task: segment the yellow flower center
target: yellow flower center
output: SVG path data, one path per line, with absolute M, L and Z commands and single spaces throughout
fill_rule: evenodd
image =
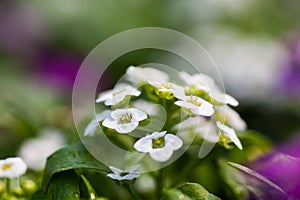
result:
M 12 166 L 14 164 L 10 163 L 6 163 L 2 165 L 1 164 L 1 169 L 4 171 L 9 170 Z
M 200 99 L 198 97 L 190 96 L 190 98 L 186 101 L 189 102 L 199 107 L 203 104 L 198 101 Z
M 229 144 L 232 142 L 230 138 L 224 135 L 226 134 L 222 133 L 221 134 L 219 137 L 219 143 L 225 147 L 227 149 L 232 149 L 232 146 Z
M 165 143 L 165 141 L 164 137 L 161 137 L 157 139 L 152 139 L 152 148 L 160 148 L 164 147 Z
M 127 113 L 123 115 L 122 114 L 121 118 L 118 119 L 118 123 L 121 124 L 123 124 L 130 123 L 132 119 L 132 114 L 131 113 Z

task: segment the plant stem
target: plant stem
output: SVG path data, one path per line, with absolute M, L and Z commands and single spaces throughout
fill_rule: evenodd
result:
M 10 194 L 11 190 L 11 181 L 8 177 L 6 180 L 6 193 L 9 194 Z
M 163 169 L 161 169 L 158 171 L 158 175 L 156 179 L 156 191 L 157 199 L 160 199 L 163 193 Z
M 126 185 L 125 187 L 131 195 L 133 200 L 141 200 L 141 199 L 138 195 L 134 190 L 132 187 L 132 184 L 128 184 L 130 185 Z

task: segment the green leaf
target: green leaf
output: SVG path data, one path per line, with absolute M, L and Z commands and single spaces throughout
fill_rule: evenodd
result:
M 80 180 L 74 170 L 70 170 L 65 172 L 55 174 L 52 179 L 50 186 L 50 190 L 52 195 L 52 200 L 78 200 L 80 199 L 79 180 Z
M 76 144 L 70 145 L 63 148 L 57 151 L 49 157 L 48 157 L 43 179 L 42 187 L 44 191 L 47 191 L 47 189 L 51 180 L 52 176 L 57 173 L 74 169 L 92 169 L 104 171 L 108 171 L 108 168 L 93 157 L 85 148 L 82 143 L 78 143 Z
M 175 188 L 177 189 L 171 189 L 166 191 L 164 197 L 163 196 L 162 200 L 220 200 L 220 199 L 212 194 L 209 193 L 204 187 L 199 184 L 195 183 L 185 183 Z
M 31 199 L 32 200 L 52 200 L 50 196 L 46 194 L 45 193 L 43 190 L 38 190 L 38 191 L 34 193 Z
M 178 190 L 187 195 L 192 199 L 199 200 L 216 200 L 220 198 L 216 197 L 208 192 L 204 187 L 199 184 L 195 183 L 185 183 L 177 187 Z
M 165 194 L 161 200 L 192 200 L 192 199 L 178 190 L 176 189 L 169 189 L 171 190 L 167 190 L 166 189 Z

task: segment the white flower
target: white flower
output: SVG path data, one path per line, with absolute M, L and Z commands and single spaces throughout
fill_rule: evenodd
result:
M 26 165 L 21 158 L 17 157 L 11 157 L 13 158 L 9 158 L 2 160 L 0 160 L 0 178 L 16 178 L 21 176 L 26 173 L 27 167 Z
M 108 106 L 117 104 L 124 100 L 125 97 L 130 96 L 138 96 L 142 93 L 133 87 L 127 84 L 121 83 L 123 84 L 116 85 L 114 89 L 110 90 L 100 93 L 97 99 L 96 100 L 97 103 L 104 102 L 104 104 Z
M 229 142 L 233 142 L 238 148 L 242 150 L 243 148 L 241 143 L 234 130 L 231 128 L 225 125 L 218 121 L 216 122 L 218 129 L 219 127 L 219 136 L 222 143 L 222 139 L 225 143 Z
M 213 105 L 210 103 L 199 97 L 195 96 L 185 96 L 182 100 L 178 101 L 175 102 L 175 104 L 181 107 L 185 108 L 189 110 L 194 114 L 204 116 L 212 116 L 214 113 Z
M 155 132 L 151 134 L 139 139 L 134 145 L 134 148 L 138 151 L 144 153 L 149 153 L 151 158 L 157 161 L 162 162 L 169 160 L 173 153 L 173 151 L 178 150 L 183 144 L 182 140 L 177 136 L 172 134 L 165 134 L 168 132 L 165 131 L 161 132 Z
M 139 85 L 144 83 L 155 82 L 159 83 L 166 82 L 169 80 L 169 75 L 159 70 L 152 68 L 144 68 L 131 66 L 127 69 L 126 74 L 126 78 L 131 82 L 136 85 Z
M 233 97 L 219 90 L 211 90 L 213 91 L 209 91 L 208 94 L 211 98 L 220 103 L 224 104 L 228 104 L 234 106 L 238 106 L 239 104 L 239 102 Z
M 99 123 L 100 122 L 109 117 L 110 117 L 111 111 L 109 110 L 104 110 L 104 111 L 96 115 L 96 118 L 91 121 L 87 126 L 85 129 L 84 134 L 84 136 L 93 136 L 95 132 L 97 127 L 98 127 Z
M 130 108 L 128 109 L 118 109 L 111 112 L 111 116 L 110 118 L 106 118 L 102 123 L 102 125 L 109 128 L 114 129 L 119 133 L 129 133 L 131 132 L 138 126 L 139 122 L 147 118 L 147 117 L 146 113 L 135 108 Z
M 39 137 L 31 139 L 28 139 L 23 142 L 19 151 L 19 155 L 24 161 L 28 166 L 30 168 L 34 170 L 39 170 L 43 169 L 46 163 L 46 161 L 47 157 L 60 148 L 65 144 L 64 137 L 63 139 L 62 133 L 57 130 L 53 129 L 43 129 L 41 132 Z
M 239 104 L 237 100 L 233 97 L 221 91 L 221 90 L 216 84 L 214 80 L 208 75 L 200 73 L 194 75 L 190 75 L 185 72 L 180 72 L 180 76 L 184 81 L 188 83 L 188 85 L 197 89 L 198 90 L 202 90 L 206 92 L 212 99 L 220 103 L 224 104 L 228 104 L 233 106 L 237 106 Z
M 112 166 L 109 166 L 110 170 L 114 173 L 111 173 L 107 174 L 107 176 L 115 180 L 123 181 L 124 180 L 132 180 L 140 176 L 140 172 L 135 172 L 139 165 L 133 165 L 128 171 L 124 171 Z
M 216 106 L 215 108 L 217 112 L 217 114 L 221 116 L 220 120 L 225 122 L 233 128 L 237 130 L 241 130 L 241 131 L 245 130 L 247 126 L 245 122 L 240 116 L 237 112 L 228 106 L 226 105 L 222 105 L 224 106 Z
M 170 82 L 149 82 L 149 84 L 157 88 L 157 92 L 162 94 L 163 96 L 164 94 L 168 96 L 168 95 L 172 95 L 177 98 L 180 99 L 184 98 L 185 94 L 184 88 L 180 86 Z
M 202 90 L 207 92 L 217 87 L 214 80 L 210 76 L 206 74 L 200 73 L 194 75 L 190 75 L 187 73 L 183 71 L 178 74 L 180 74 L 180 78 L 182 78 L 189 86 L 194 87 L 199 90 Z

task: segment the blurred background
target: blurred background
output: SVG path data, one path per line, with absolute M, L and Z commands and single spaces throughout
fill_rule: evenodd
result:
M 135 1 L 129 0 L 92 0 L 88 1 L 70 0 L 37 1 L 5 0 L 0 2 L 0 158 L 19 155 L 24 145 L 30 143 L 30 152 L 34 152 L 34 141 L 47 138 L 46 146 L 52 151 L 67 143 L 78 140 L 72 117 L 71 105 L 72 89 L 77 71 L 85 57 L 100 42 L 113 35 L 126 30 L 139 27 L 164 27 L 179 31 L 193 38 L 205 47 L 218 66 L 223 78 L 226 91 L 240 101 L 240 105 L 237 109 L 248 124 L 248 128 L 259 131 L 272 141 L 275 146 L 286 145 L 300 134 L 300 2 L 296 0 L 285 1 L 279 0 L 250 1 L 230 0 L 193 0 L 189 1 L 157 0 L 148 1 L 144 0 Z M 132 52 L 116 60 L 106 71 L 99 90 L 111 88 L 129 66 L 151 62 L 156 56 L 163 60 L 169 60 L 169 56 L 150 50 L 142 50 Z M 31 159 L 36 156 L 32 153 L 31 157 L 26 159 Z M 46 135 L 50 132 L 52 140 Z M 32 169 L 42 167 L 34 165 Z M 176 41 L 182 46 L 181 41 Z

